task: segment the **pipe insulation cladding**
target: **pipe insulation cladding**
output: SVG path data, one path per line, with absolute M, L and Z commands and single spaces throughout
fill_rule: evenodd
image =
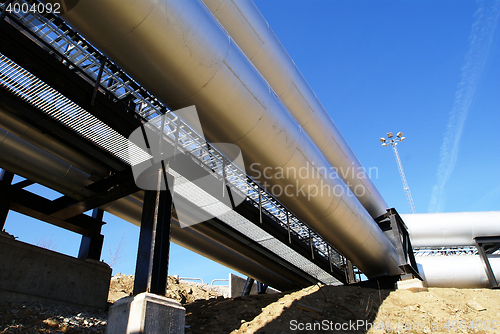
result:
M 262 183 L 267 182 L 281 193 L 272 193 L 286 206 L 349 259 L 369 277 L 401 274 L 398 257 L 394 247 L 304 130 L 286 108 L 262 76 L 201 1 L 151 0 L 138 1 L 128 0 L 88 0 L 80 2 L 61 17 L 124 70 L 173 110 L 192 105 L 196 105 L 205 136 L 212 142 L 233 143 L 241 148 L 248 173 Z M 306 177 L 295 177 L 300 170 L 309 172 Z M 288 172 L 277 177 L 284 170 Z
M 3 168 L 62 193 L 66 194 L 71 197 L 81 199 L 85 197 L 89 197 L 94 194 L 84 188 L 91 183 L 90 175 L 69 164 L 39 148 L 23 140 L 2 128 L 0 128 L 0 166 Z
M 453 255 L 451 256 L 425 256 L 417 257 L 416 260 L 419 272 L 427 287 L 443 287 L 468 288 L 491 287 L 486 274 L 484 264 L 478 255 Z M 488 255 L 488 259 L 498 283 L 500 276 L 500 255 Z
M 487 212 L 465 212 L 443 213 L 401 214 L 401 216 L 408 228 L 413 247 L 450 247 L 471 246 L 475 245 L 474 237 L 491 236 L 495 236 L 500 235 L 500 211 L 489 211 Z
M 79 154 L 75 154 L 73 150 L 64 145 L 30 125 L 8 112 L 2 108 L 0 108 L 0 127 L 18 137 L 53 155 L 57 158 L 63 159 L 80 170 L 84 170 L 90 175 L 94 175 L 100 178 L 103 178 L 109 175 L 109 170 L 95 163 L 92 159 L 83 156 Z
M 331 165 L 339 169 L 339 175 L 350 188 L 367 211 L 374 219 L 386 213 L 387 204 L 340 132 L 330 116 L 273 31 L 252 0 L 203 0 L 204 3 L 269 84 L 277 95 L 317 146 Z

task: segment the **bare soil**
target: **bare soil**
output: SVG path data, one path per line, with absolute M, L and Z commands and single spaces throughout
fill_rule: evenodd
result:
M 487 289 L 444 289 L 438 288 L 390 291 L 352 286 L 313 286 L 295 292 L 276 295 L 240 297 L 229 300 L 201 301 L 186 305 L 186 323 L 189 327 L 185 333 L 288 333 L 292 332 L 303 333 L 321 333 L 325 332 L 356 333 L 482 333 L 500 330 L 500 291 Z
M 186 309 L 186 334 L 209 333 L 319 333 L 329 332 L 350 333 L 488 333 L 500 331 L 500 291 L 485 289 L 441 289 L 437 288 L 393 291 L 351 286 L 312 286 L 298 291 L 267 295 L 255 295 L 229 299 L 205 286 L 179 281 L 169 276 L 169 297 L 181 301 Z M 86 312 L 61 306 L 49 306 L 37 304 L 16 304 L 0 302 L 0 333 L 106 333 L 107 312 Z M 133 275 L 112 278 L 109 297 L 110 302 L 129 295 L 133 287 Z

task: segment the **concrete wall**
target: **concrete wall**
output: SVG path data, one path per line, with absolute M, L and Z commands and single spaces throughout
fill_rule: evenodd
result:
M 111 268 L 106 264 L 92 260 L 82 260 L 18 241 L 0 233 L 0 300 L 8 302 L 38 302 L 48 304 L 62 304 L 79 308 L 100 309 L 106 308 L 111 274 Z

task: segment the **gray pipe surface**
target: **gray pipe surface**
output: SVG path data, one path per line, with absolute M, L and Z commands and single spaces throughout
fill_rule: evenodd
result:
M 277 95 L 317 146 L 332 166 L 339 169 L 339 175 L 346 183 L 372 217 L 376 218 L 386 213 L 387 204 L 369 177 L 368 172 L 363 167 L 340 132 L 330 116 L 273 31 L 252 0 L 203 0 L 204 3 L 269 84 Z
M 488 236 L 496 236 L 500 235 L 500 211 L 490 211 L 488 212 L 465 212 L 443 213 L 401 214 L 401 216 L 408 228 L 410 235 L 413 247 L 449 247 L 470 246 L 475 245 L 473 237 Z
M 90 175 L 80 170 L 58 158 L 8 132 L 0 127 L 0 166 L 12 172 L 44 185 L 59 192 L 67 194 L 72 197 L 79 199 L 93 195 L 94 194 L 83 188 L 93 182 L 89 179 Z
M 82 170 L 86 170 L 90 176 L 94 175 L 102 178 L 108 175 L 109 171 L 105 167 L 101 166 L 94 161 L 78 153 L 57 141 L 53 138 L 37 129 L 27 123 L 1 108 L 0 109 L 0 127 L 35 146 L 57 157 Z
M 369 277 L 399 274 L 398 257 L 393 246 L 339 176 L 334 171 L 319 149 L 296 121 L 248 59 L 230 38 L 214 17 L 200 1 L 150 0 L 146 1 L 118 0 L 100 1 L 81 1 L 70 11 L 63 16 L 72 26 L 145 87 L 173 109 L 192 105 L 196 105 L 206 137 L 213 142 L 226 142 L 240 146 L 250 175 L 261 176 L 260 181 L 267 181 L 282 192 L 278 198 L 350 260 Z M 279 175 L 280 170 L 307 171 L 311 174 L 306 177 L 296 177 L 292 175 Z M 317 194 L 327 188 L 328 195 Z M 316 190 L 316 196 L 310 197 Z
M 484 264 L 478 255 L 456 255 L 452 256 L 421 256 L 416 258 L 416 260 L 420 274 L 424 280 L 426 286 L 431 287 L 477 288 L 484 287 L 491 287 L 486 274 Z M 500 277 L 500 255 L 487 255 L 497 280 L 497 284 Z

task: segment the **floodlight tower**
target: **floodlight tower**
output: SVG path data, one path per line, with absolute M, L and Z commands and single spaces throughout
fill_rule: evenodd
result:
M 416 213 L 415 207 L 413 201 L 409 187 L 407 183 L 402 164 L 398 153 L 397 146 L 398 142 L 402 142 L 405 138 L 402 132 L 397 133 L 396 137 L 394 137 L 392 132 L 387 133 L 387 138 L 380 138 L 380 142 L 382 142 L 382 146 L 387 146 L 391 145 L 392 146 L 395 157 L 398 167 L 399 172 L 401 177 L 404 189 L 408 204 L 412 213 Z

